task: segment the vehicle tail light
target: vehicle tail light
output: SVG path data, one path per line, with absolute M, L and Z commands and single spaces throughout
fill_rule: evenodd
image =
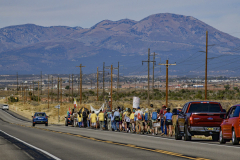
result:
M 47 116 L 44 118 L 49 118 Z
M 193 117 L 191 115 L 189 119 L 190 120 L 190 124 L 193 124 Z
M 35 119 L 35 115 L 33 118 Z

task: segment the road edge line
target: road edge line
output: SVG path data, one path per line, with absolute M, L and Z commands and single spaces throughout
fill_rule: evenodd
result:
M 0 129 L 1 132 L 7 135 L 12 138 L 16 139 L 16 140 L 21 142 L 28 146 L 37 150 L 53 158 L 57 160 L 61 160 L 61 159 L 44 150 L 41 149 L 28 143 L 13 136 L 1 130 Z

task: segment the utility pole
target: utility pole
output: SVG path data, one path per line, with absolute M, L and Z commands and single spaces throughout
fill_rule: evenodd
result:
M 51 98 L 51 103 L 53 103 L 53 75 L 52 77 L 52 86 L 51 93 L 52 91 Z
M 103 62 L 103 72 L 102 70 L 103 74 L 103 100 L 104 102 L 105 89 L 104 90 L 105 85 L 104 87 L 104 83 L 105 69 L 105 62 Z
M 24 97 L 23 95 L 24 91 L 23 93 L 23 82 L 22 85 L 22 101 Z
M 97 102 L 98 100 L 98 66 L 97 68 Z
M 143 64 L 143 62 L 148 62 L 148 106 L 150 106 L 150 101 L 149 97 L 150 91 L 149 86 L 150 86 L 149 82 L 149 78 L 150 66 L 150 62 L 154 62 L 153 63 L 156 61 L 150 61 L 150 48 L 148 48 L 148 60 L 146 61 L 142 61 L 142 66 Z
M 58 94 L 58 104 L 59 102 L 59 76 L 58 78 L 57 86 Z
M 91 81 L 91 91 L 92 89 L 92 79 Z
M 62 77 L 60 80 L 60 85 L 61 97 L 61 107 L 62 105 Z
M 112 78 L 113 71 L 113 65 L 111 65 L 111 99 L 110 108 L 112 111 L 112 91 L 113 77 Z
M 42 94 L 42 70 L 41 72 L 41 96 Z
M 70 73 L 69 75 L 69 103 L 70 101 Z
M 78 82 L 78 94 L 80 97 L 80 76 L 79 74 L 79 78 L 77 82 Z
M 153 70 L 152 83 L 152 89 L 154 89 L 154 70 L 155 62 L 153 62 Z M 153 54 L 153 61 L 155 61 L 155 51 Z
M 31 84 L 29 84 L 29 88 L 30 88 L 29 92 L 30 94 L 31 88 Z M 30 102 L 31 102 L 31 96 L 29 93 Z M 31 93 L 32 93 L 32 92 L 31 91 Z
M 136 81 L 137 79 L 135 77 L 135 93 L 136 91 Z
M 33 82 L 33 97 L 34 95 L 34 80 Z
M 75 67 L 80 67 L 80 106 L 82 103 L 82 67 L 84 67 L 86 66 L 82 66 L 82 64 L 79 65 L 81 66 L 77 66 Z
M 72 102 L 73 100 L 73 73 L 72 75 Z
M 205 100 L 207 100 L 207 59 L 208 55 L 207 57 L 208 47 L 208 31 L 206 31 L 206 56 L 205 69 Z
M 25 103 L 25 85 L 24 88 L 24 94 L 23 92 L 24 96 L 24 105 Z
M 119 86 L 119 61 L 118 63 L 118 68 L 117 66 L 118 71 L 118 75 L 117 84 L 117 92 L 118 94 Z
M 18 71 L 17 73 L 17 96 L 18 94 Z
M 39 80 L 38 82 L 38 104 L 39 102 Z
M 47 80 L 48 86 L 48 110 L 49 108 L 49 74 L 48 77 L 48 82 Z
M 174 64 L 168 64 L 168 60 L 166 60 L 166 64 L 158 64 L 161 65 L 165 65 L 166 67 L 166 108 L 168 108 L 168 69 L 169 65 L 176 65 L 176 63 Z

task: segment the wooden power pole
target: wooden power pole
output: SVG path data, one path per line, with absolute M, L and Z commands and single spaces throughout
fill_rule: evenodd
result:
M 72 102 L 73 100 L 73 73 L 72 75 Z
M 83 64 L 80 64 L 80 66 L 75 66 L 80 68 L 80 106 L 82 103 L 82 67 L 86 67 L 81 65 Z
M 206 31 L 206 56 L 205 69 L 205 100 L 207 100 L 207 60 L 208 54 L 207 56 L 208 50 L 208 31 Z
M 98 66 L 97 68 L 97 102 L 98 100 Z
M 105 62 L 103 62 L 103 72 L 102 70 L 103 74 L 103 102 L 104 100 L 105 90 L 104 86 L 105 88 L 104 84 L 105 78 L 104 80 L 105 76 L 104 78 L 105 74 Z
M 112 91 L 113 77 L 112 78 L 113 71 L 113 65 L 111 65 L 111 97 L 110 108 L 112 111 Z
M 69 103 L 70 101 L 70 74 L 69 76 Z
M 61 98 L 61 107 L 62 105 L 62 77 L 60 80 L 60 86 Z
M 150 85 L 149 82 L 150 84 L 149 80 L 150 82 L 149 78 L 150 74 L 149 76 L 150 72 L 150 62 L 154 62 L 153 63 L 156 61 L 150 61 L 150 48 L 148 48 L 148 60 L 147 61 L 142 61 L 142 65 L 143 63 L 144 62 L 148 62 L 148 106 L 150 106 L 150 99 L 149 98 L 150 90 L 149 86 L 150 88 Z
M 59 76 L 58 78 L 57 86 L 58 94 L 58 104 L 59 102 Z
M 17 96 L 18 94 L 18 71 L 17 73 Z
M 52 86 L 51 93 L 52 91 L 51 98 L 51 103 L 53 103 L 53 75 L 52 77 L 52 81 L 51 84 L 52 82 Z
M 158 64 L 161 65 L 165 65 L 166 67 L 166 108 L 168 108 L 168 69 L 169 65 L 176 65 L 176 63 L 174 64 L 168 64 L 168 60 L 166 60 L 166 64 Z
M 47 80 L 48 86 L 48 110 L 49 108 L 49 74 L 48 77 L 48 82 Z
M 39 80 L 38 82 L 38 104 L 39 102 Z
M 153 69 L 152 82 L 152 89 L 154 89 L 154 70 L 155 62 L 153 62 Z M 155 61 L 155 51 L 153 54 L 153 61 Z
M 42 94 L 42 70 L 41 72 L 41 96 Z

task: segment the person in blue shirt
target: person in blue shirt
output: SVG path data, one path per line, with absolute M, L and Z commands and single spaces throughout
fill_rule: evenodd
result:
M 112 131 L 114 131 L 116 126 L 114 119 L 114 111 L 113 109 L 111 115 L 110 113 L 111 125 Z
M 167 113 L 165 113 L 164 118 L 167 129 L 167 137 L 168 135 L 172 136 L 172 126 L 173 122 L 172 124 L 172 118 L 173 114 L 170 112 L 170 108 L 167 108 Z
M 120 131 L 119 128 L 120 114 L 118 109 L 116 109 L 114 113 L 114 119 L 115 125 L 114 123 L 115 127 L 115 131 Z

